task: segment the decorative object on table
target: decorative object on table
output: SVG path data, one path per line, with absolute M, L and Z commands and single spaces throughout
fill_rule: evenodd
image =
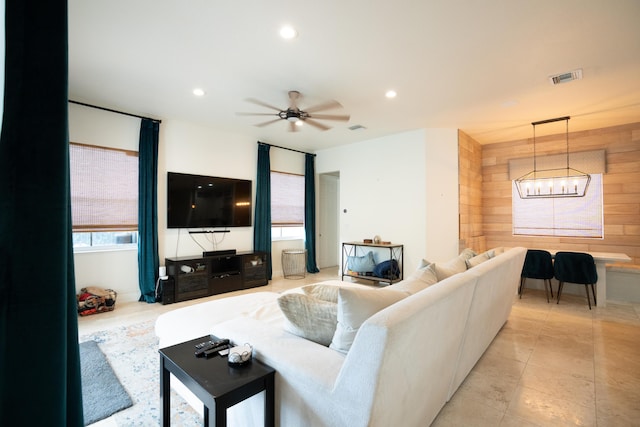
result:
M 380 236 L 376 235 L 373 239 L 373 243 L 378 244 L 380 244 L 381 240 Z
M 105 289 L 98 287 L 93 286 L 82 288 L 77 297 L 77 306 L 78 314 L 82 316 L 114 310 L 117 296 L 117 292 L 111 289 Z
M 365 239 L 364 238 L 363 243 L 368 244 L 369 244 L 373 243 L 373 239 Z
M 252 346 L 246 342 L 244 345 L 236 346 L 229 349 L 228 360 L 228 364 L 232 366 L 241 366 L 251 361 L 252 355 Z
M 391 241 L 381 241 L 380 244 L 383 245 L 391 245 Z

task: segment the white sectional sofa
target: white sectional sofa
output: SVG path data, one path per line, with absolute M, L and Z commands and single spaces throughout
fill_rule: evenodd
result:
M 447 269 L 453 264 L 447 263 L 435 269 L 441 280 L 429 286 L 420 282 L 419 274 L 384 289 L 369 291 L 370 286 L 337 281 L 322 282 L 344 288 L 367 288 L 367 292 L 393 292 L 394 288 L 403 289 L 406 295 L 367 318 L 357 330 L 353 344 L 345 353 L 287 332 L 292 329 L 278 303 L 281 294 L 264 292 L 225 298 L 174 310 L 161 315 L 156 322 L 156 330 L 161 348 L 211 333 L 238 343 L 250 343 L 254 348 L 254 356 L 276 369 L 276 424 L 280 426 L 428 426 L 460 385 L 508 318 L 517 289 L 526 248 L 510 248 L 497 256 L 487 252 L 479 264 L 453 275 Z M 262 396 L 258 395 L 229 409 L 230 425 L 262 425 Z M 351 291 L 341 290 L 337 317 L 345 316 L 345 295 Z M 201 405 L 186 389 L 180 391 L 195 408 L 201 410 Z

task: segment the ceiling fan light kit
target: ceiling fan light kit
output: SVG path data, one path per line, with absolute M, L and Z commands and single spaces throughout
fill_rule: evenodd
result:
M 301 97 L 300 91 L 288 91 L 289 101 L 289 107 L 285 109 L 281 109 L 267 103 L 251 98 L 246 101 L 278 112 L 274 113 L 237 113 L 238 115 L 257 116 L 267 115 L 270 116 L 276 115 L 276 119 L 254 125 L 261 127 L 283 120 L 289 121 L 289 131 L 297 132 L 302 122 L 306 123 L 323 131 L 332 128 L 318 121 L 319 120 L 324 120 L 349 121 L 350 115 L 324 114 L 315 114 L 318 112 L 338 108 L 342 108 L 342 105 L 336 101 L 329 101 L 322 104 L 310 107 L 303 110 L 298 107 L 298 101 Z
M 568 121 L 571 117 L 567 116 L 535 122 L 532 122 L 533 129 L 534 169 L 530 172 L 515 180 L 517 190 L 520 198 L 525 199 L 552 198 L 583 197 L 586 193 L 592 177 L 588 174 L 569 167 L 568 128 Z M 562 168 L 545 169 L 541 170 L 537 168 L 535 146 L 535 127 L 538 125 L 566 120 L 566 167 Z

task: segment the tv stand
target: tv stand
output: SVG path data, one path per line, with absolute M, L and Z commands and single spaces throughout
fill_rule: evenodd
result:
M 265 252 L 238 252 L 232 250 L 228 251 L 221 251 L 205 252 L 206 256 L 198 257 L 191 256 L 171 258 L 165 258 L 168 276 L 173 279 L 174 285 L 172 295 L 163 295 L 162 302 L 166 304 L 210 296 L 217 294 L 267 285 L 267 257 Z

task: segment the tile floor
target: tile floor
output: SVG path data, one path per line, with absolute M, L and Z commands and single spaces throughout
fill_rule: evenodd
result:
M 432 425 L 437 427 L 450 426 L 640 426 L 640 304 L 608 303 L 606 308 L 596 307 L 590 311 L 585 297 L 564 294 L 559 304 L 547 303 L 543 291 L 528 289 L 521 299 L 515 298 L 510 318 L 450 401 L 442 410 Z M 123 302 L 112 312 L 79 319 L 79 335 L 155 318 L 161 313 L 183 306 L 242 293 L 266 290 L 279 292 L 286 289 L 338 277 L 335 267 L 296 281 L 277 277 L 264 287 L 169 305 Z M 92 425 L 92 427 L 108 427 L 117 425 L 113 420 L 107 419 Z

